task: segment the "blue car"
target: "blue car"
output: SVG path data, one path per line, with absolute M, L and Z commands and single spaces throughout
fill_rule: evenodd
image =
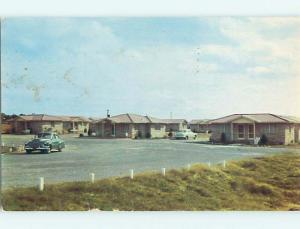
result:
M 47 132 L 43 132 L 41 133 L 40 133 L 32 140 L 26 143 L 25 144 L 25 149 L 28 154 L 34 151 L 39 151 L 43 153 L 49 153 L 53 150 L 57 150 L 57 151 L 61 152 L 64 147 L 65 149 L 65 144 L 63 140 L 55 133 Z

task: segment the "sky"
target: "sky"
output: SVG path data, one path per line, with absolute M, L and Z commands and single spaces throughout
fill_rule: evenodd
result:
M 206 118 L 214 118 L 235 113 L 269 113 L 300 116 L 300 17 L 145 17 L 51 18 L 28 17 L 3 19 L 1 29 L 1 61 L 2 112 L 9 114 L 21 114 L 42 113 L 58 115 L 83 115 L 89 117 L 104 117 L 108 108 L 112 116 L 122 113 L 133 113 L 169 119 L 171 112 L 173 118 L 199 119 Z

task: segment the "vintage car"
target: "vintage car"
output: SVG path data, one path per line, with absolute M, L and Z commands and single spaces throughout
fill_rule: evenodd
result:
M 197 138 L 197 134 L 193 132 L 189 129 L 184 129 L 186 130 L 183 130 L 175 132 L 175 139 L 187 139 L 185 140 L 191 139 L 195 139 Z
M 65 144 L 63 140 L 55 133 L 47 132 L 44 132 L 40 133 L 32 140 L 26 143 L 25 142 L 25 147 L 26 153 L 30 153 L 34 151 L 40 151 L 43 153 L 49 153 L 53 150 L 58 150 L 59 152 L 62 151 L 63 148 L 65 148 Z

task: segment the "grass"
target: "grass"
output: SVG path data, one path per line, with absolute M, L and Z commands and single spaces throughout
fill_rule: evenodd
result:
M 39 192 L 36 187 L 12 189 L 3 192 L 3 206 L 5 210 L 87 210 L 91 209 L 108 210 L 230 210 L 300 210 L 300 154 L 285 153 L 285 154 L 229 162 L 225 169 L 220 165 L 209 168 L 205 165 L 199 164 L 192 166 L 190 170 L 184 169 L 167 171 L 166 176 L 156 173 L 145 173 L 137 175 L 132 181 L 128 177 L 104 179 L 97 181 L 93 184 L 86 182 L 74 182 L 51 185 L 46 185 L 44 192 Z

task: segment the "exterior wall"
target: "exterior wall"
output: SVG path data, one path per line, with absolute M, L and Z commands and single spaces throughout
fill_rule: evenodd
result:
M 300 124 L 296 124 L 295 127 L 295 134 L 294 135 L 295 139 L 295 143 L 300 143 Z
M 226 141 L 228 141 L 229 143 L 231 135 L 230 124 L 212 124 L 211 127 L 211 132 L 212 130 L 211 136 L 211 140 L 214 142 L 221 142 L 221 136 L 223 132 L 225 135 Z
M 54 131 L 60 134 L 63 133 L 63 124 L 62 122 L 52 121 L 26 121 L 28 122 L 22 121 L 15 121 L 13 125 L 14 132 L 18 134 L 22 134 L 24 130 L 29 129 L 30 129 L 30 133 L 35 134 L 36 134 L 43 131 Z
M 287 129 L 289 125 L 285 124 L 256 124 L 256 135 L 257 137 L 261 137 L 264 133 L 266 135 L 269 144 L 288 144 L 286 141 L 286 129 Z
M 150 127 L 151 138 L 165 138 L 167 134 L 166 131 L 166 125 L 164 124 L 151 124 Z
M 144 123 L 142 124 L 133 124 L 132 132 L 132 136 L 133 138 L 137 137 L 146 138 L 147 136 L 147 134 L 152 134 L 150 133 L 149 124 L 144 124 Z
M 32 122 L 27 122 L 27 128 L 31 130 L 31 133 L 36 134 L 43 131 L 53 131 L 59 133 L 57 134 L 62 134 L 63 132 L 63 123 L 61 122 L 53 121 L 45 122 L 36 121 Z
M 121 123 L 119 124 L 115 124 L 115 137 L 122 138 L 126 138 L 131 137 L 130 124 Z
M 1 134 L 7 134 L 12 132 L 13 127 L 11 123 L 7 124 L 9 123 L 1 123 Z
M 68 133 L 72 132 L 77 133 L 87 133 L 89 129 L 89 123 L 87 122 L 74 122 L 74 123 L 71 121 L 65 121 L 67 122 L 63 122 L 63 133 Z
M 89 129 L 89 123 L 87 122 L 78 122 L 77 127 L 78 133 L 87 133 Z
M 94 123 L 91 126 L 91 130 L 96 133 L 96 136 L 107 138 L 113 137 L 120 138 L 138 138 L 136 137 L 146 138 L 151 136 L 151 138 L 164 138 L 166 135 L 166 125 L 164 124 L 146 124 L 142 123 L 140 124 L 118 123 L 114 124 L 108 121 L 104 121 L 106 122 Z M 115 135 L 113 135 L 113 127 L 115 130 Z

